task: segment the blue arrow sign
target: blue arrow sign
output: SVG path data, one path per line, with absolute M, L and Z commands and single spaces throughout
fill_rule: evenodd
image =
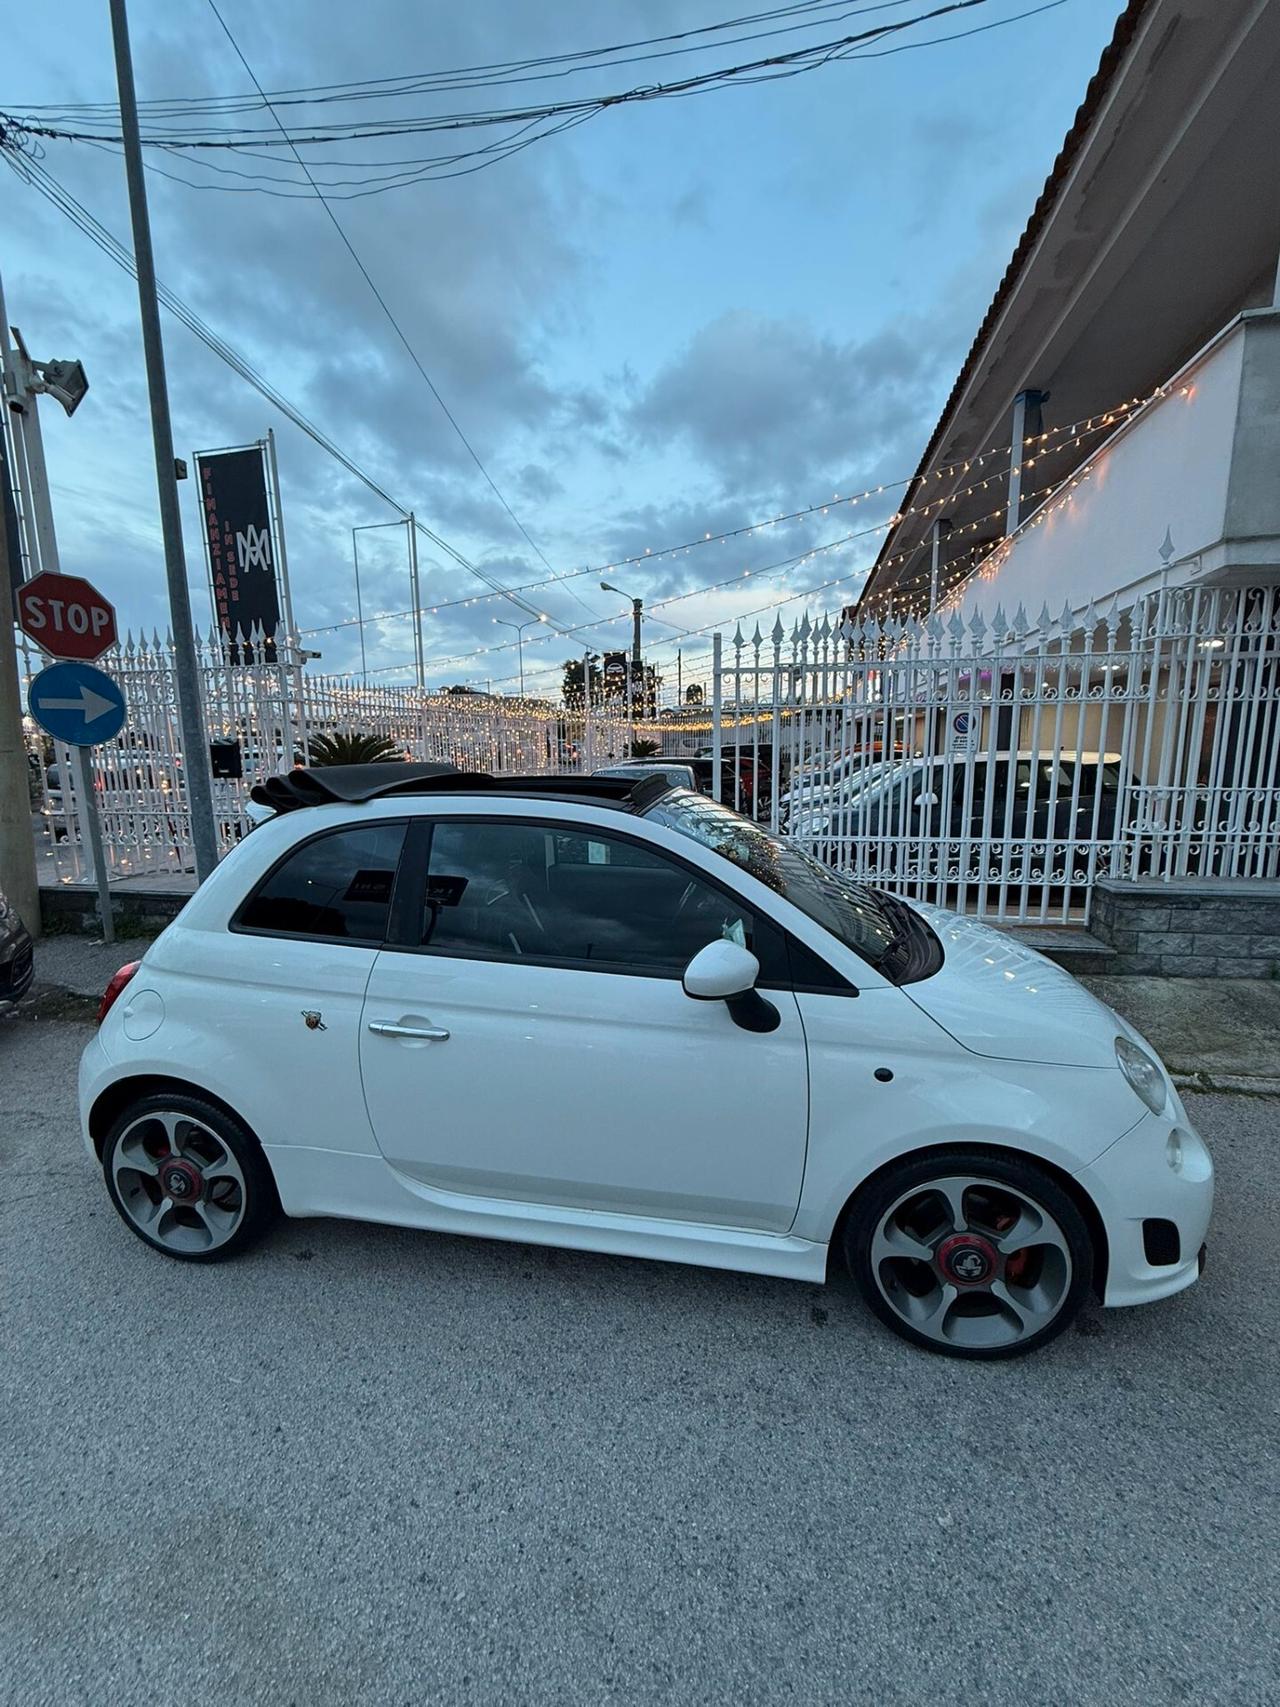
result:
M 125 720 L 125 700 L 121 689 L 109 675 L 84 663 L 67 661 L 53 664 L 34 677 L 28 691 L 28 704 L 31 715 L 53 737 L 70 745 L 87 746 L 111 740 L 118 734 Z

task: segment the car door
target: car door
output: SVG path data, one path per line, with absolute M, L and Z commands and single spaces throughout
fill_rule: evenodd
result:
M 397 904 L 396 942 L 379 953 L 368 985 L 361 1036 L 362 1079 L 377 1142 L 391 1166 L 434 1190 L 485 1198 L 781 1232 L 793 1221 L 801 1189 L 807 1131 L 807 1060 L 796 998 L 788 987 L 768 988 L 780 1022 L 769 1034 L 740 1029 L 725 1004 L 688 999 L 680 983 L 684 965 L 708 942 L 727 935 L 777 965 L 782 934 L 724 888 L 668 853 L 612 829 L 512 816 L 445 817 L 421 826 L 406 852 L 405 905 Z
M 171 978 L 166 999 L 170 1020 L 181 1020 L 188 1005 L 201 1011 L 193 1015 L 195 1036 L 208 1037 L 209 1002 L 216 1001 L 220 1072 L 235 1066 L 235 1077 L 226 1079 L 229 1100 L 249 1114 L 263 1144 L 368 1152 L 373 1146 L 359 1078 L 360 1021 L 367 981 L 387 932 L 394 883 L 406 832 L 404 820 L 371 819 L 362 823 L 330 826 L 289 846 L 255 883 L 222 932 L 201 931 L 194 949 L 199 976 Z M 173 973 L 184 974 L 182 923 L 160 946 L 161 954 L 179 953 Z M 181 1024 L 167 1025 L 160 1035 L 191 1036 Z

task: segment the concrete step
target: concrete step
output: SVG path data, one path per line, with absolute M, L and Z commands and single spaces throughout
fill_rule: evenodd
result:
M 1014 925 L 998 927 L 1020 945 L 1035 949 L 1076 975 L 1107 975 L 1116 957 L 1116 950 L 1079 925 L 1039 925 Z

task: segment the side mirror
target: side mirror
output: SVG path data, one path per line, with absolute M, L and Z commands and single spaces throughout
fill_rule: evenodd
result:
M 719 940 L 708 944 L 696 954 L 685 969 L 682 982 L 685 994 L 697 1001 L 724 1001 L 734 1023 L 745 1030 L 771 1032 L 780 1025 L 780 1016 L 776 1007 L 755 989 L 760 970 L 757 958 L 741 945 L 728 940 Z
M 916 796 L 912 806 L 916 809 L 938 806 L 939 798 L 936 793 L 927 792 Z

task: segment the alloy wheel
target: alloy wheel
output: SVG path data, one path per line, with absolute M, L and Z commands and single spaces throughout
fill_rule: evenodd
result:
M 179 1255 L 201 1255 L 219 1248 L 232 1238 L 244 1219 L 249 1194 L 240 1164 L 224 1140 L 200 1120 L 179 1111 L 159 1110 L 146 1112 L 130 1124 L 115 1143 L 110 1163 L 116 1198 L 125 1216 L 145 1238 Z
M 1062 1312 L 1072 1290 L 1073 1262 L 1067 1234 L 1051 1212 L 1034 1197 L 1001 1179 L 955 1174 L 918 1184 L 895 1200 L 877 1224 L 869 1252 L 872 1280 L 888 1308 L 914 1332 L 946 1348 L 992 1351 L 1014 1347 L 1045 1332 Z

